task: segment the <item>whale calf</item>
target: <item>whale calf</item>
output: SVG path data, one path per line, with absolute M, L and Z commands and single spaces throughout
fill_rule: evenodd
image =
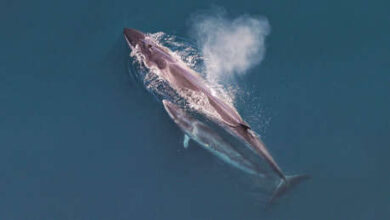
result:
M 149 37 L 140 31 L 126 27 L 123 32 L 126 40 L 129 46 L 132 50 L 138 50 L 142 57 L 141 61 L 143 65 L 150 69 L 157 69 L 160 77 L 166 81 L 174 90 L 183 95 L 190 104 L 198 99 L 191 99 L 194 93 L 199 97 L 203 97 L 203 101 L 195 104 L 202 106 L 197 109 L 200 113 L 204 113 L 217 123 L 226 128 L 231 133 L 246 143 L 250 148 L 267 162 L 271 168 L 281 179 L 280 183 L 274 194 L 277 196 L 288 189 L 290 185 L 294 185 L 307 177 L 306 175 L 286 176 L 276 162 L 264 144 L 252 129 L 249 124 L 242 119 L 235 107 L 217 95 L 213 91 L 210 85 L 196 72 L 187 66 L 183 61 L 178 58 L 167 48 L 156 43 Z
M 263 177 L 262 173 L 258 166 L 248 159 L 243 154 L 239 152 L 229 143 L 208 125 L 196 119 L 183 109 L 177 105 L 167 100 L 163 100 L 164 107 L 168 114 L 175 123 L 185 134 L 183 144 L 187 149 L 189 140 L 192 139 L 204 148 L 212 153 L 222 160 L 231 165 L 245 172 L 253 175 L 257 175 Z

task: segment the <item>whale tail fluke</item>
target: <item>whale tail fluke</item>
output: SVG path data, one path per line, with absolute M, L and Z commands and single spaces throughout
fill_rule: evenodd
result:
M 269 202 L 271 204 L 275 202 L 275 201 L 293 188 L 300 183 L 305 180 L 309 179 L 311 177 L 310 176 L 305 174 L 303 175 L 296 175 L 286 176 L 285 179 L 281 179 L 280 182 L 274 191 Z

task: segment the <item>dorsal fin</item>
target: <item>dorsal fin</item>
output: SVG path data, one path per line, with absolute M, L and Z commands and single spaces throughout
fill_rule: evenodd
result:
M 231 127 L 236 128 L 240 127 L 245 129 L 246 130 L 251 129 L 249 125 L 247 123 L 243 122 L 244 123 L 239 123 L 235 125 L 227 124 Z
M 245 128 L 245 130 L 251 129 L 248 124 L 244 123 L 246 124 L 242 123 L 240 123 L 239 125 L 244 128 Z

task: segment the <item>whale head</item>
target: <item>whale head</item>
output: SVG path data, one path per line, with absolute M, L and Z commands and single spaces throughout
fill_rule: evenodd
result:
M 124 28 L 123 32 L 126 40 L 128 43 L 130 45 L 134 47 L 137 45 L 139 45 L 145 38 L 145 34 L 137 30 L 129 28 Z
M 163 102 L 164 107 L 168 114 L 175 122 L 178 126 L 186 132 L 187 132 L 191 133 L 193 129 L 194 124 L 196 123 L 194 119 L 187 113 L 186 113 L 184 109 L 173 103 L 169 101 L 164 99 L 162 102 Z
M 173 57 L 169 54 L 168 50 L 158 45 L 153 41 L 145 34 L 140 31 L 134 29 L 128 28 L 124 28 L 124 36 L 128 44 L 132 49 L 137 48 L 143 55 L 145 60 L 143 61 L 149 66 L 155 66 L 160 69 L 164 69 L 167 65 L 167 61 L 174 61 Z

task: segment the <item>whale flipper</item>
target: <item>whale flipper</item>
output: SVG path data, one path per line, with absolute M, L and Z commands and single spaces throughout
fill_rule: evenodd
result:
M 187 149 L 189 145 L 190 138 L 186 133 L 184 136 L 183 145 L 185 149 Z

